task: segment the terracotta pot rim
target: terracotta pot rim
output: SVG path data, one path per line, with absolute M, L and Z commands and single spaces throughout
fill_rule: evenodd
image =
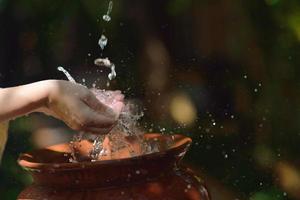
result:
M 163 151 L 157 152 L 149 154 L 127 158 L 108 160 L 97 161 L 93 162 L 87 161 L 75 163 L 42 163 L 29 161 L 25 158 L 32 154 L 32 152 L 38 151 L 44 149 L 50 148 L 51 146 L 45 148 L 34 150 L 30 152 L 20 154 L 18 161 L 19 165 L 26 169 L 30 171 L 41 170 L 47 170 L 51 169 L 57 171 L 66 171 L 80 169 L 96 168 L 100 166 L 111 165 L 117 165 L 121 162 L 132 162 L 143 159 L 149 159 L 161 156 L 168 154 L 173 154 L 171 153 L 180 149 L 185 148 L 192 142 L 192 139 L 186 136 L 179 134 L 168 135 L 164 135 L 157 133 L 146 133 L 144 134 L 147 138 L 170 137 L 176 137 L 181 139 L 181 143 Z M 52 145 L 55 146 L 57 145 Z

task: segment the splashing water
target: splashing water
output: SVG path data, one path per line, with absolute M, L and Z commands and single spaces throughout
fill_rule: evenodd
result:
M 115 79 L 117 74 L 116 75 L 115 66 L 112 62 L 109 62 L 111 61 L 107 58 L 97 58 L 99 59 L 95 59 L 94 64 L 98 66 L 102 66 L 107 67 L 111 69 L 111 71 L 108 75 L 108 79 L 111 80 Z
M 57 66 L 57 70 L 63 72 L 69 81 L 73 83 L 76 83 L 75 79 L 70 75 L 68 71 L 63 68 L 64 67 L 59 66 L 58 68 Z
M 107 156 L 110 158 L 118 158 L 118 154 L 121 149 L 127 149 L 129 153 L 129 157 L 135 156 L 145 152 L 143 149 L 147 149 L 142 146 L 144 144 L 141 138 L 144 132 L 137 128 L 138 120 L 143 116 L 143 112 L 139 110 L 137 106 L 127 101 L 120 114 L 118 121 L 114 128 L 105 136 L 101 135 L 96 137 L 93 143 L 93 147 L 91 151 L 90 150 L 90 155 L 91 161 L 95 161 L 100 160 L 103 156 Z M 113 105 L 116 100 L 114 98 L 114 92 L 102 90 L 92 89 L 92 91 L 95 95 L 99 101 L 108 106 Z M 132 137 L 136 139 L 141 146 L 141 150 L 137 152 L 132 146 L 132 144 L 128 141 L 127 137 Z M 110 147 L 104 147 L 105 140 L 110 142 Z
M 89 158 L 90 156 L 91 161 L 95 161 L 101 159 L 102 156 L 108 155 L 112 158 L 117 157 L 116 153 L 121 149 L 125 148 L 129 149 L 130 157 L 135 155 L 139 155 L 141 153 L 133 151 L 132 145 L 127 141 L 126 137 L 132 136 L 139 140 L 141 145 L 144 144 L 141 140 L 141 135 L 144 133 L 137 128 L 137 123 L 139 119 L 143 116 L 143 112 L 140 112 L 134 104 L 127 102 L 121 112 L 118 121 L 116 125 L 110 132 L 107 136 L 100 135 L 93 138 L 93 146 L 90 152 Z M 113 91 L 99 90 L 93 88 L 91 90 L 99 101 L 107 106 L 113 108 L 113 106 L 116 101 Z M 79 145 L 83 138 L 86 133 L 80 132 L 81 133 L 75 134 L 71 142 L 70 141 L 71 155 L 70 162 L 77 162 L 79 161 L 76 155 L 79 147 Z M 70 82 L 77 83 L 67 70 L 60 66 L 56 69 L 63 72 Z M 98 64 L 110 66 L 115 66 L 107 59 L 101 59 L 97 61 Z M 109 140 L 111 144 L 111 148 L 109 149 L 104 147 L 103 143 L 105 139 Z
M 112 10 L 113 6 L 113 1 L 110 1 L 109 4 L 107 12 L 104 16 L 103 14 L 103 17 L 102 17 L 104 21 L 109 22 L 111 19 L 111 17 L 109 16 Z
M 120 158 L 121 153 L 125 148 L 128 152 L 127 157 L 131 157 L 160 151 L 156 141 L 144 141 L 143 136 L 144 132 L 138 128 L 138 122 L 144 115 L 134 103 L 126 102 L 120 114 L 117 122 L 113 129 L 105 136 L 103 135 L 99 135 L 87 134 L 82 132 L 74 135 L 73 140 L 70 142 L 71 154 L 70 162 L 78 162 L 82 161 L 78 157 L 78 150 L 80 147 L 80 143 L 86 136 L 93 141 L 91 149 L 88 156 L 91 161 L 101 160 L 105 156 L 111 159 Z M 95 89 L 95 85 L 93 85 L 92 91 L 100 102 L 107 106 L 112 108 L 116 99 L 114 99 L 113 91 L 108 91 Z M 111 71 L 108 75 L 108 79 L 113 81 L 116 77 L 115 65 L 107 58 L 100 58 L 95 59 L 94 64 L 98 66 L 103 66 L 111 69 Z M 108 40 L 106 36 L 102 34 L 98 42 L 98 44 L 102 51 L 107 46 Z M 106 15 L 103 15 L 103 20 L 107 22 L 111 20 L 110 14 L 113 7 L 113 2 L 110 0 Z M 70 82 L 77 83 L 74 79 L 63 67 L 59 66 L 57 69 L 65 74 Z M 134 148 L 134 144 L 138 144 L 139 148 Z
M 93 143 L 93 147 L 90 152 L 90 157 L 92 162 L 97 161 L 100 155 L 101 156 L 105 155 L 105 153 L 106 153 L 104 148 L 103 147 L 104 136 L 102 135 L 100 135 L 96 137 Z
M 148 142 L 144 141 L 143 137 L 144 131 L 138 128 L 138 121 L 143 117 L 144 113 L 140 110 L 138 106 L 130 102 L 126 102 L 119 116 L 117 123 L 114 127 L 106 136 L 100 135 L 95 135 L 91 136 L 93 141 L 92 147 L 89 153 L 89 157 L 92 162 L 99 160 L 106 156 L 110 159 L 119 158 L 121 154 L 119 153 L 125 149 L 128 151 L 128 155 L 125 157 L 130 157 L 156 152 L 160 151 L 159 150 L 157 142 L 152 141 Z M 114 91 L 101 90 L 93 88 L 91 90 L 99 101 L 108 107 L 113 108 L 114 103 L 118 100 L 115 99 Z M 74 135 L 72 141 L 70 141 L 71 155 L 69 162 L 77 163 L 81 161 L 78 157 L 78 150 L 80 147 L 80 143 L 84 137 L 89 134 L 81 132 Z M 73 77 L 62 67 L 58 67 L 58 70 L 63 72 L 69 80 L 71 82 L 76 83 Z M 134 139 L 139 146 L 139 150 L 133 147 L 134 143 L 127 138 Z M 105 60 L 98 61 L 104 64 L 111 64 L 109 60 Z M 108 141 L 110 145 L 108 147 L 104 145 L 105 141 Z
M 105 35 L 102 34 L 98 42 L 98 44 L 103 51 L 108 42 L 108 40 Z

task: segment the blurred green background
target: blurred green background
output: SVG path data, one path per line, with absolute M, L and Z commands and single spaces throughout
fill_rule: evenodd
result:
M 42 0 L 0 0 L 0 87 L 7 87 L 46 79 L 66 79 L 57 69 L 60 64 L 68 69 L 77 81 L 90 86 L 95 82 L 100 88 L 122 90 L 127 96 L 144 106 L 146 115 L 142 122 L 147 131 L 157 131 L 167 133 L 181 133 L 192 137 L 194 141 L 185 161 L 205 179 L 214 200 L 231 200 L 236 199 L 267 200 L 300 199 L 300 108 L 300 0 L 258 0 L 244 1 L 222 0 L 139 0 L 113 0 L 112 20 L 108 23 L 102 20 L 102 15 L 106 13 L 109 1 L 85 0 L 68 0 L 64 1 Z M 32 181 L 29 175 L 16 164 L 19 153 L 71 139 L 69 131 L 64 124 L 39 114 L 34 114 L 11 121 L 8 142 L 0 168 L 0 200 L 15 199 L 22 189 Z M 94 59 L 100 57 L 109 57 L 116 65 L 117 79 L 107 88 L 106 83 L 107 70 L 94 66 Z M 97 43 L 102 33 L 108 37 L 108 45 L 102 52 Z

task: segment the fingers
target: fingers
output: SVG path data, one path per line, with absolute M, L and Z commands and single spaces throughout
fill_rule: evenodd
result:
M 96 134 L 106 134 L 110 132 L 114 125 L 115 125 L 118 118 L 124 105 L 123 101 L 124 99 L 124 95 L 119 91 L 115 91 L 117 92 L 112 92 L 112 93 L 114 100 L 111 105 L 112 108 L 109 107 L 100 102 L 91 92 L 90 95 L 86 97 L 84 102 L 87 106 L 86 110 L 81 117 L 81 126 L 82 130 L 86 132 L 90 132 Z
M 86 106 L 81 108 L 83 108 L 80 114 L 79 113 L 80 119 L 80 123 L 85 127 L 91 127 L 106 128 L 110 127 L 114 125 L 116 121 L 115 117 L 113 117 L 102 114 L 104 112 L 99 113 L 99 111 L 91 109 L 91 108 L 85 105 Z M 114 116 L 115 116 L 114 112 L 113 115 Z M 83 102 L 82 104 L 84 104 Z
M 102 115 L 107 116 L 109 118 L 115 118 L 116 115 L 113 110 L 109 107 L 100 102 L 92 92 L 90 92 L 88 96 L 83 99 L 86 104 L 92 109 L 98 113 Z
M 114 127 L 122 109 L 124 105 L 124 95 L 119 91 L 107 91 L 107 94 L 109 94 L 109 106 L 99 101 L 95 95 L 89 90 L 81 86 L 75 84 L 71 84 L 62 82 L 60 90 L 57 90 L 57 92 L 52 92 L 52 101 L 50 101 L 48 108 L 51 112 L 53 116 L 64 121 L 64 122 L 74 130 L 88 132 L 96 134 L 107 134 Z
M 124 103 L 120 101 L 116 102 L 112 105 L 114 109 L 115 113 L 116 114 L 115 119 L 118 119 L 121 112 L 124 106 Z
M 102 114 L 112 118 L 117 119 L 124 105 L 123 100 L 124 102 L 124 95 L 120 92 L 122 91 L 106 91 L 106 94 L 108 94 L 112 100 L 111 101 L 108 106 L 99 101 L 95 95 L 91 93 L 88 97 L 87 97 L 85 102 L 93 109 L 97 111 Z
M 104 134 L 107 134 L 111 131 L 113 127 L 107 128 L 100 128 L 94 127 L 90 127 L 84 130 L 86 133 L 98 134 L 102 134 L 100 135 Z
M 114 98 L 116 99 L 114 100 L 120 101 L 124 101 L 124 95 L 122 94 L 116 94 Z
M 62 112 L 61 116 L 60 114 L 60 119 L 64 120 L 71 128 L 78 131 L 91 132 L 95 132 L 97 131 L 101 133 L 109 131 L 115 124 L 116 122 L 115 118 L 108 117 L 100 114 L 95 111 L 88 106 L 83 102 L 79 100 L 77 101 L 69 104 L 68 111 Z

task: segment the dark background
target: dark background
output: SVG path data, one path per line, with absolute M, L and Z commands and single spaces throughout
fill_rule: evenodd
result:
M 227 0 L 129 0 L 125 1 L 115 0 L 110 23 L 104 22 L 101 16 L 106 13 L 109 1 L 85 0 L 67 0 L 63 1 L 43 0 L 0 0 L 0 87 L 8 87 L 46 79 L 65 79 L 64 75 L 56 70 L 58 65 L 67 68 L 77 81 L 90 86 L 95 82 L 99 88 L 106 88 L 107 71 L 93 65 L 94 58 L 109 57 L 116 65 L 117 79 L 111 83 L 110 89 L 121 89 L 130 98 L 134 99 L 144 106 L 146 115 L 142 122 L 147 131 L 158 131 L 168 133 L 181 133 L 192 137 L 194 142 L 185 160 L 206 180 L 214 200 L 240 199 L 267 200 L 300 199 L 300 167 L 299 163 L 300 127 L 300 66 L 300 0 L 264 0 L 239 1 Z M 69 131 L 62 123 L 41 115 L 36 114 L 16 119 L 10 123 L 9 139 L 0 170 L 0 199 L 14 199 L 25 186 L 31 183 L 31 177 L 17 165 L 16 161 L 20 152 L 70 139 Z M 108 45 L 102 53 L 97 44 L 102 32 L 108 37 Z

